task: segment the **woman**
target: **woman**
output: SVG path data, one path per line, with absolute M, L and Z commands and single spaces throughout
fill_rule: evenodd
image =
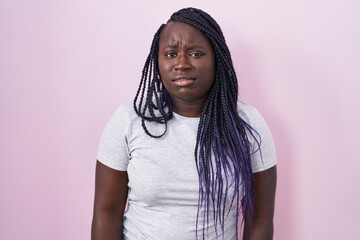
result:
M 270 132 L 261 116 L 253 107 L 237 100 L 238 91 L 237 80 L 228 48 L 220 28 L 211 16 L 199 9 L 187 8 L 174 13 L 166 24 L 161 26 L 154 37 L 150 52 L 145 64 L 140 85 L 133 103 L 120 106 L 104 130 L 100 143 L 96 171 L 96 181 L 92 240 L 107 239 L 162 239 L 166 240 L 185 239 L 237 239 L 238 219 L 244 219 L 244 239 L 272 239 L 276 178 L 276 162 L 275 151 Z

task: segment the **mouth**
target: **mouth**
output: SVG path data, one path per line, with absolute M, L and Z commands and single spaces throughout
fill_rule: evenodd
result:
M 186 87 L 192 85 L 196 79 L 194 77 L 186 76 L 178 76 L 174 78 L 173 77 L 172 81 L 176 86 L 181 87 Z

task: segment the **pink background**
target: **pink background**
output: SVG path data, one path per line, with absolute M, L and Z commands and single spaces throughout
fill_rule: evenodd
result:
M 278 182 L 275 225 L 275 239 L 285 240 L 324 239 L 360 239 L 359 221 L 360 211 L 360 164 L 359 157 L 360 113 L 360 2 L 355 0 L 249 1 L 199 1 L 180 3 L 165 1 L 87 1 L 73 0 L 51 1 L 0 0 L 0 152 L 0 240 L 29 239 L 63 240 L 68 239 L 89 239 L 94 189 L 94 176 L 95 158 L 100 134 L 107 121 L 120 103 L 133 97 L 137 88 L 142 68 L 155 30 L 177 9 L 191 5 L 208 11 L 221 25 L 231 50 L 240 82 L 240 98 L 257 107 L 263 114 L 272 130 L 278 151 Z

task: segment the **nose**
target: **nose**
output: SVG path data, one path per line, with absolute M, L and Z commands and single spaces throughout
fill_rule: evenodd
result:
M 191 67 L 192 67 L 190 62 L 188 56 L 182 54 L 180 55 L 176 58 L 176 62 L 174 68 L 176 70 L 184 71 L 185 70 L 191 69 Z

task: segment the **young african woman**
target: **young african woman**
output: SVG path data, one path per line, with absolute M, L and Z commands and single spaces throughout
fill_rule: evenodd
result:
M 97 156 L 95 197 L 92 230 L 92 240 L 129 239 L 183 240 L 204 239 L 222 239 L 229 240 L 238 239 L 238 226 L 244 226 L 243 239 L 267 240 L 273 238 L 273 222 L 276 181 L 276 162 L 275 149 L 271 134 L 264 120 L 254 107 L 238 100 L 238 84 L 230 53 L 220 27 L 210 15 L 199 9 L 186 8 L 174 13 L 166 24 L 161 25 L 154 37 L 134 101 L 120 106 L 107 125 L 102 135 Z

